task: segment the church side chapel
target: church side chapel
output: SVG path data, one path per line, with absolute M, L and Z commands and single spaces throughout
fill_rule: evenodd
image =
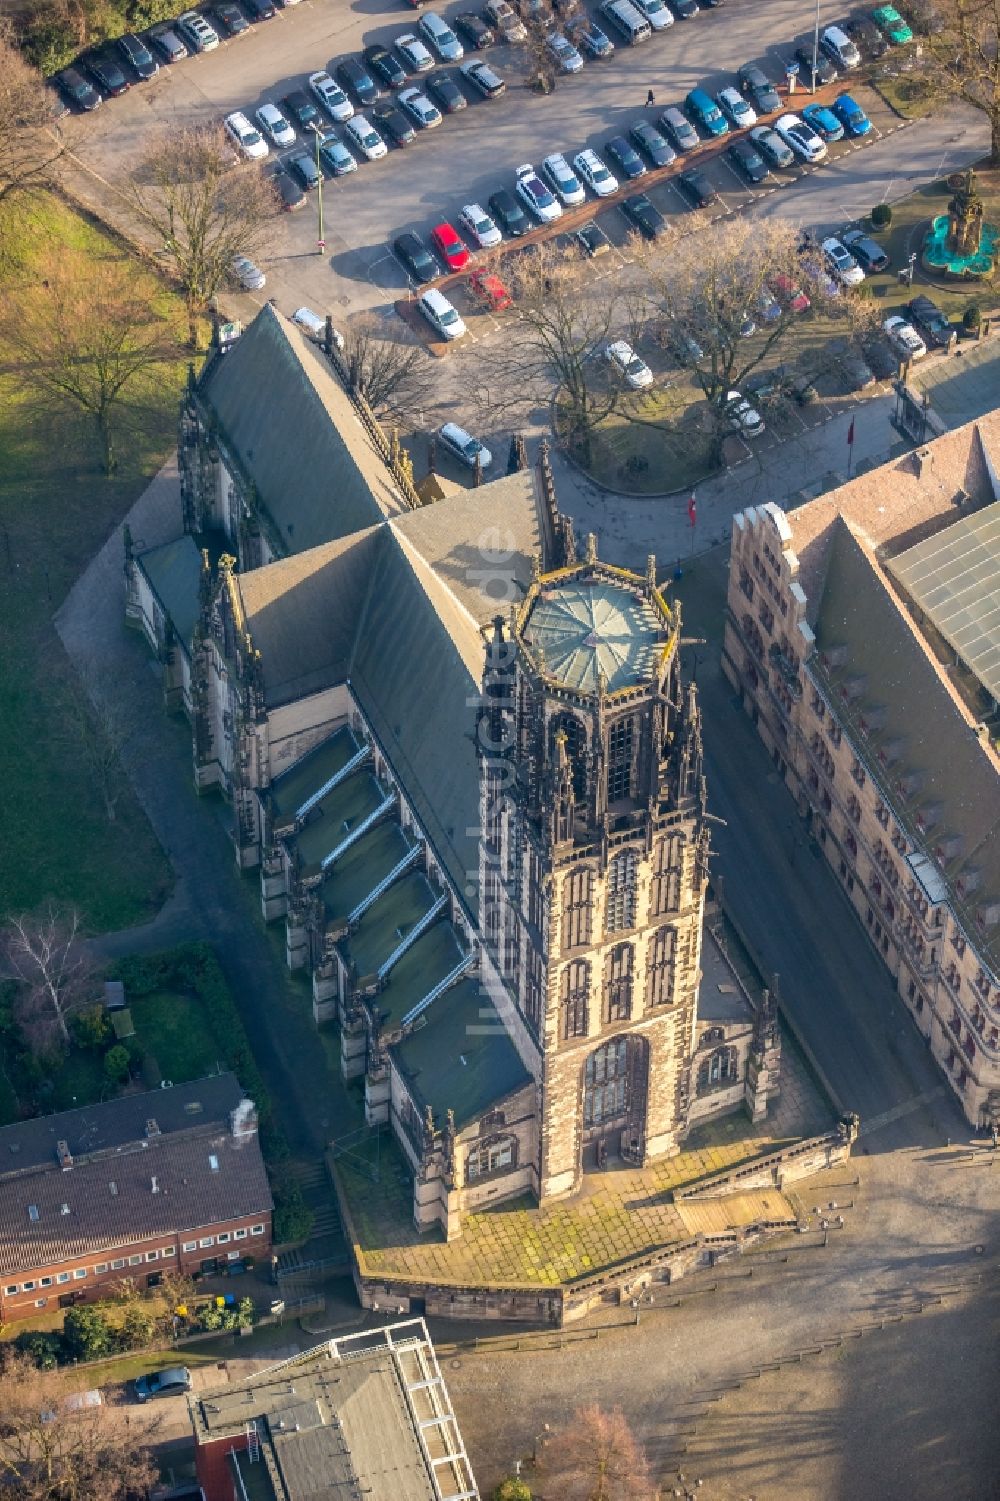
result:
M 413 1171 L 413 1222 L 459 1236 L 464 1213 L 528 1192 L 541 1201 L 579 1191 L 585 1173 L 619 1160 L 642 1165 L 677 1151 L 695 1124 L 737 1109 L 759 1120 L 779 1088 L 780 1044 L 775 1008 L 766 1000 L 755 1012 L 704 921 L 709 847 L 697 693 L 680 675 L 681 613 L 657 585 L 654 558 L 642 574 L 601 563 L 593 537 L 580 558 L 570 521 L 560 514 L 545 446 L 533 468 L 514 444 L 510 474 L 469 490 L 437 484 L 423 505 L 397 447 L 348 392 L 336 362 L 268 306 L 226 352 L 214 351 L 186 394 L 180 425 L 178 540 L 142 553 L 126 545 L 127 611 L 163 664 L 165 704 L 191 718 L 195 785 L 216 790 L 232 804 L 235 859 L 259 871 L 263 920 L 284 924 L 288 964 L 309 974 L 316 1022 L 338 1026 L 343 1077 L 363 1079 L 366 1121 L 390 1125 Z

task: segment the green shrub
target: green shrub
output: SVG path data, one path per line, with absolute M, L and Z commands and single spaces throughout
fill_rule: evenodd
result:
M 17 1336 L 14 1342 L 16 1348 L 32 1359 L 41 1370 L 52 1370 L 64 1359 L 64 1346 L 62 1337 L 59 1333 L 38 1331 L 27 1331 Z
M 97 1050 L 109 1039 L 113 1030 L 104 1006 L 100 1003 L 86 1008 L 75 1014 L 70 1021 L 70 1029 L 77 1046 L 84 1050 Z
M 508 1477 L 495 1488 L 493 1501 L 532 1501 L 532 1494 L 526 1482 L 519 1478 Z
M 154 1331 L 154 1319 L 140 1304 L 132 1304 L 126 1310 L 119 1333 L 119 1342 L 122 1350 L 131 1350 L 147 1348 L 152 1342 Z
M 280 1244 L 306 1240 L 312 1228 L 313 1212 L 305 1202 L 299 1185 L 288 1173 L 286 1169 L 272 1170 L 271 1181 L 274 1202 L 273 1225 L 273 1239 Z
M 967 331 L 972 332 L 978 329 L 982 320 L 981 310 L 977 304 L 970 304 L 964 311 L 962 319 L 963 326 Z
M 130 1057 L 127 1048 L 121 1044 L 117 1044 L 104 1055 L 104 1073 L 108 1080 L 120 1085 L 129 1079 Z
M 890 205 L 886 203 L 878 203 L 873 209 L 870 216 L 871 222 L 874 228 L 879 229 L 884 229 L 889 227 L 892 221 L 892 210 Z
M 65 1348 L 66 1360 L 86 1361 L 98 1359 L 113 1352 L 114 1344 L 114 1333 L 105 1316 L 95 1307 L 80 1306 L 68 1310 L 64 1317 L 62 1341 Z

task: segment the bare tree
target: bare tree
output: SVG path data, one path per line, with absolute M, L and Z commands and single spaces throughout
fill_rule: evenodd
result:
M 565 1501 L 655 1501 L 655 1489 L 650 1479 L 649 1466 L 641 1447 L 620 1407 L 609 1413 L 594 1403 L 577 1410 L 569 1424 L 551 1437 L 540 1458 L 539 1473 L 544 1479 L 544 1494 Z
M 434 390 L 434 366 L 422 346 L 415 342 L 382 336 L 379 318 L 367 313 L 354 320 L 347 328 L 342 358 L 346 364 L 351 388 L 365 397 L 373 411 L 401 418 L 416 413 Z
M 106 474 L 116 470 L 115 415 L 126 395 L 154 368 L 177 356 L 178 344 L 172 329 L 152 304 L 157 290 L 155 280 L 129 259 L 108 257 L 95 260 L 84 252 L 63 246 L 44 255 L 37 266 L 38 282 L 0 295 L 0 332 L 9 351 L 29 373 L 36 398 L 76 410 L 92 424 L 99 441 Z
M 63 129 L 53 116 L 53 96 L 39 73 L 28 63 L 15 43 L 13 28 L 9 19 L 0 17 L 0 203 L 20 191 L 46 183 L 65 148 Z
M 0 1380 L 0 1483 L 23 1501 L 91 1501 L 98 1495 L 105 1501 L 125 1501 L 129 1496 L 146 1495 L 156 1475 L 148 1453 L 130 1430 L 127 1413 L 105 1404 L 98 1407 L 76 1408 L 66 1402 L 66 1378 L 40 1371 L 29 1358 L 13 1352 L 5 1359 Z
M 117 817 L 117 807 L 127 786 L 121 758 L 140 730 L 140 720 L 134 700 L 114 682 L 109 682 L 86 668 L 82 674 L 83 694 L 76 683 L 70 685 L 66 718 L 77 754 L 82 756 L 100 793 L 108 821 L 114 823 Z
M 232 148 L 221 128 L 188 128 L 151 142 L 144 154 L 133 163 L 127 194 L 129 205 L 143 228 L 154 236 L 173 269 L 186 299 L 191 346 L 198 345 L 197 316 L 224 285 L 236 256 L 260 253 L 273 233 L 279 201 L 273 180 L 262 175 L 253 163 L 232 166 Z
M 923 75 L 929 89 L 942 102 L 961 101 L 984 113 L 989 121 L 991 134 L 991 166 L 1000 166 L 1000 0 L 942 0 L 937 6 L 944 24 L 930 35 L 921 37 Z
M 33 1052 L 41 1055 L 70 1044 L 68 1017 L 95 999 L 94 967 L 80 936 L 80 914 L 76 908 L 61 909 L 51 902 L 38 911 L 11 917 L 0 937 L 0 974 L 18 985 L 14 1005 L 14 1017 Z

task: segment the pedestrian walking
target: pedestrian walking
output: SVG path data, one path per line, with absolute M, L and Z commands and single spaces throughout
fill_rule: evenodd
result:
M 654 93 L 651 87 L 647 92 L 646 103 L 646 107 L 651 107 L 655 105 Z

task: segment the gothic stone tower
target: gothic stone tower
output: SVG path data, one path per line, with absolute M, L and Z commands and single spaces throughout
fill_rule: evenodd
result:
M 652 557 L 644 577 L 599 563 L 590 538 L 585 563 L 536 578 L 505 632 L 498 618 L 488 650 L 478 735 L 482 800 L 481 932 L 510 997 L 507 1023 L 537 1081 L 540 1125 L 538 1191 L 540 1199 L 574 1191 L 584 1166 L 618 1155 L 642 1164 L 677 1150 L 687 1125 L 708 846 L 699 715 L 694 687 L 682 688 L 679 670 L 680 615 L 657 590 Z

